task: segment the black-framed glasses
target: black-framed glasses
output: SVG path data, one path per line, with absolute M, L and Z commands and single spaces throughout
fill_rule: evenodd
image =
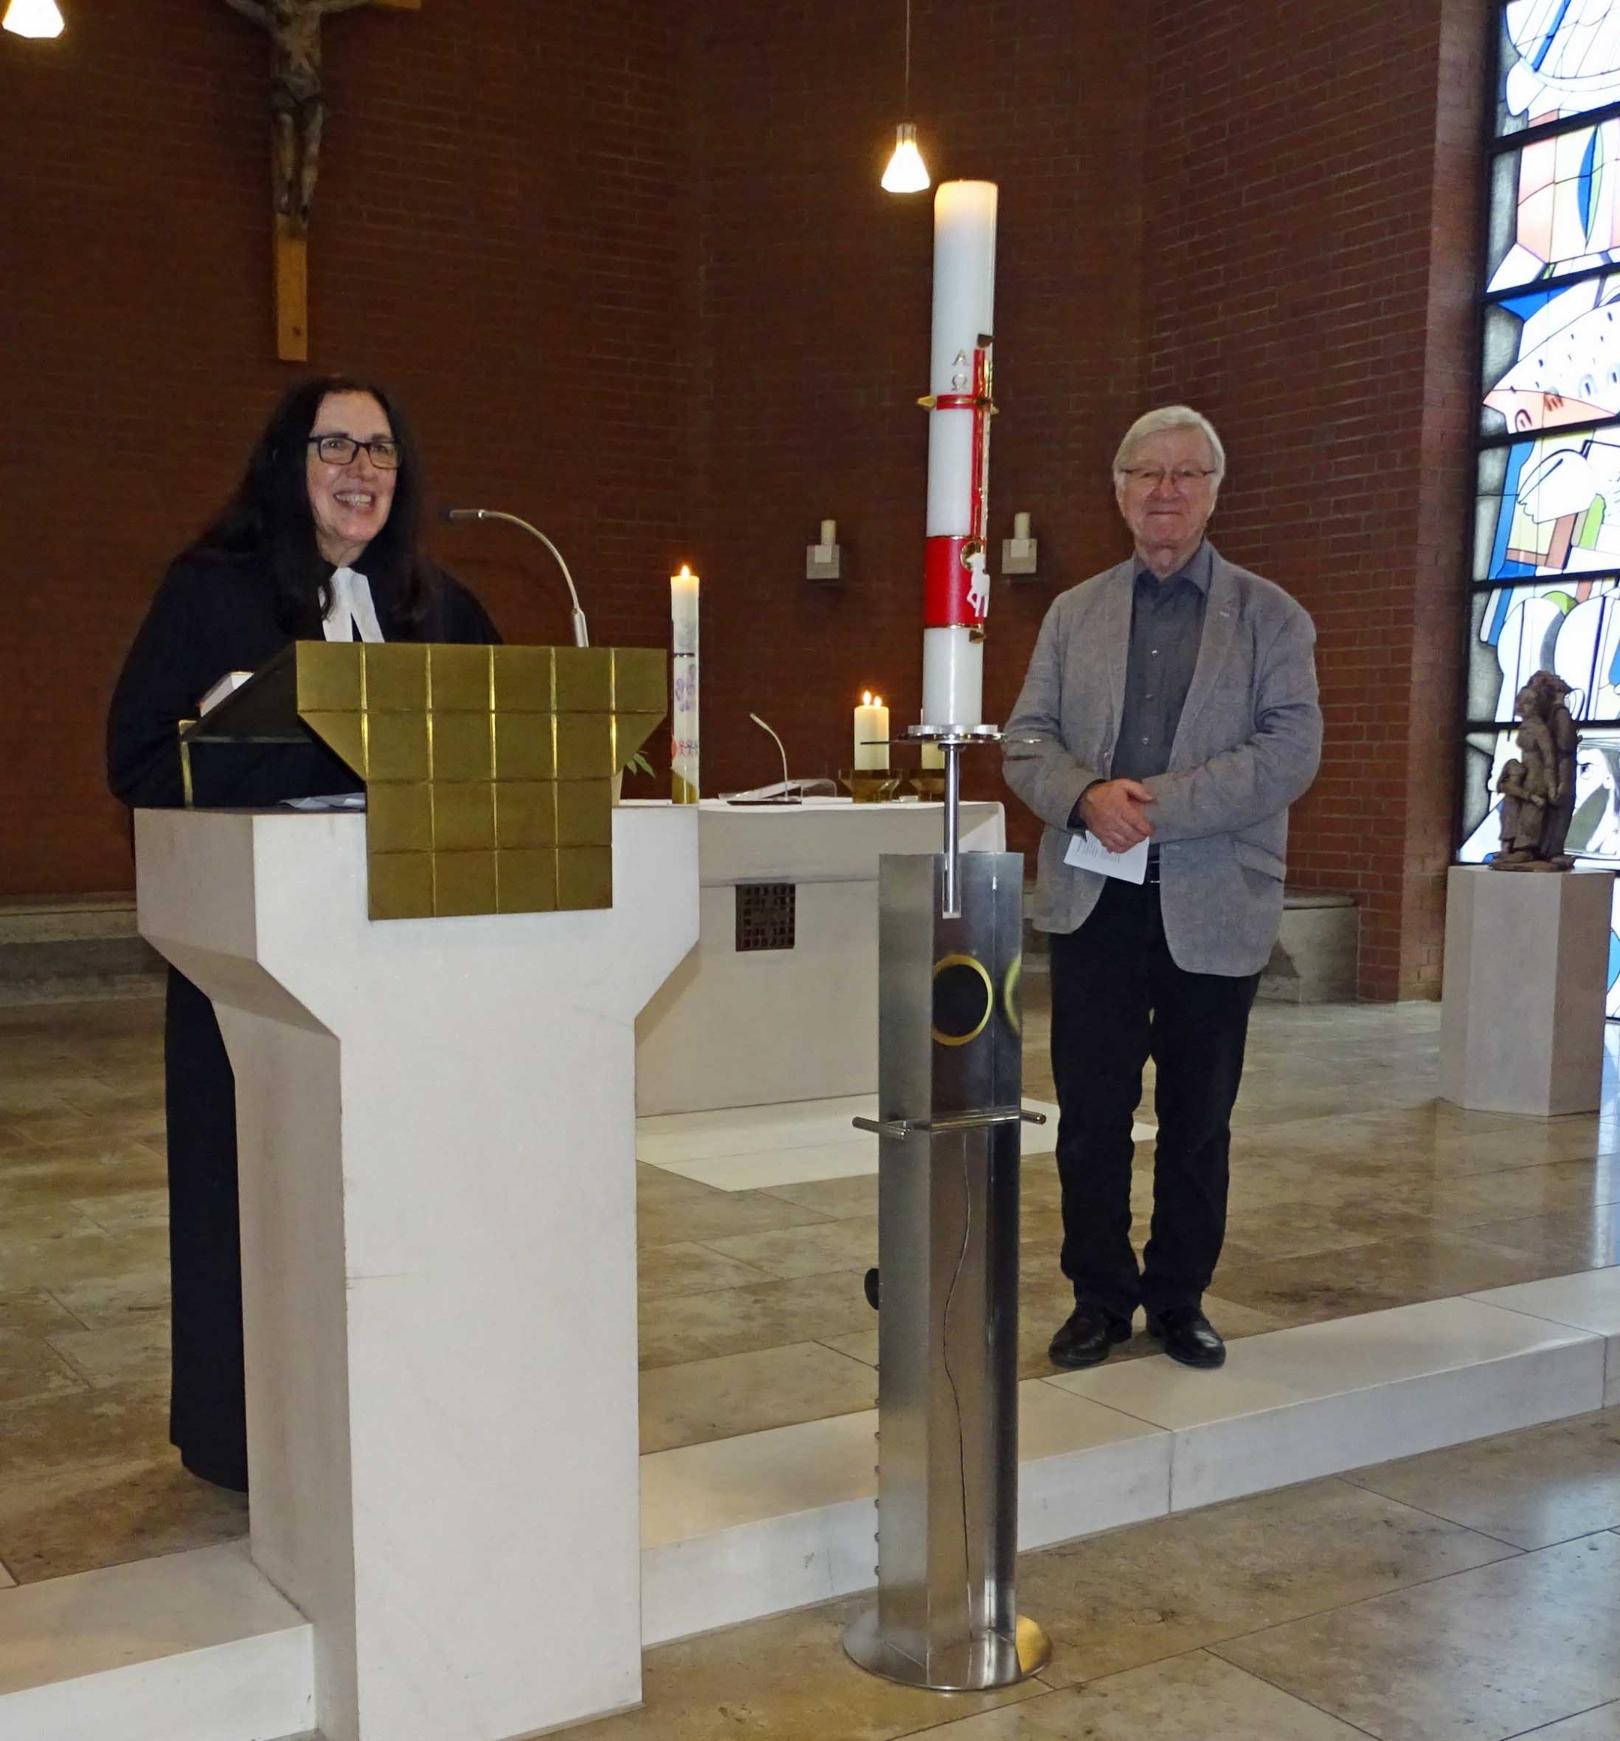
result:
M 1172 467 L 1120 467 L 1120 473 L 1133 481 L 1157 488 L 1168 479 L 1179 489 L 1186 489 L 1216 474 L 1217 468 L 1201 468 L 1186 466 Z
M 366 442 L 342 435 L 329 434 L 309 437 L 307 444 L 315 448 L 319 458 L 324 462 L 336 466 L 346 465 L 353 461 L 360 449 L 366 450 L 373 465 L 379 469 L 396 470 L 400 464 L 401 450 L 399 442 L 392 438 L 374 438 Z

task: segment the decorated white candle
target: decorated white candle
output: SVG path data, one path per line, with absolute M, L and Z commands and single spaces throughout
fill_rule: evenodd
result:
M 678 574 L 671 576 L 672 638 L 673 660 L 672 687 L 672 800 L 678 804 L 697 804 L 699 793 L 699 579 L 684 563 Z
M 883 705 L 881 696 L 874 697 L 870 692 L 863 692 L 862 703 L 854 709 L 854 752 L 853 769 L 861 770 L 885 771 L 889 769 L 889 709 Z
M 923 720 L 928 724 L 970 726 L 981 723 L 984 624 L 989 596 L 986 548 L 988 459 L 997 195 L 995 183 L 956 180 L 940 185 L 934 206 L 934 270 L 930 378 L 929 461 L 927 494 Z

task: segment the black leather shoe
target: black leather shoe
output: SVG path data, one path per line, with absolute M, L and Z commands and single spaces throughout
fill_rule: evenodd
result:
M 1226 1347 L 1223 1339 L 1199 1309 L 1182 1309 L 1147 1318 L 1147 1332 L 1160 1341 L 1166 1354 L 1176 1361 L 1193 1368 L 1210 1369 L 1221 1367 L 1226 1359 Z
M 1082 1304 L 1078 1306 L 1051 1340 L 1048 1351 L 1049 1359 L 1056 1365 L 1069 1369 L 1081 1369 L 1099 1364 L 1106 1360 L 1114 1346 L 1129 1339 L 1132 1332 L 1129 1321 L 1118 1318 L 1094 1306 Z

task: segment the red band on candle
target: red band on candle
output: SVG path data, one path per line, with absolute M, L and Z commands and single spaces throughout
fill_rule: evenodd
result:
M 982 571 L 983 540 L 966 536 L 938 536 L 927 539 L 925 561 L 925 628 L 983 625 L 988 601 L 988 588 L 975 589 L 976 573 L 968 558 L 976 556 Z

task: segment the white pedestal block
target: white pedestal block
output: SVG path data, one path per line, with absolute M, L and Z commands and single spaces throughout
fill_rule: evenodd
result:
M 699 944 L 654 996 L 637 1025 L 637 1112 L 644 1116 L 869 1094 L 877 1088 L 878 862 L 886 853 L 935 853 L 943 849 L 941 804 L 854 804 L 848 800 L 812 799 L 800 806 L 767 808 L 704 801 L 699 807 L 701 911 Z M 793 948 L 740 950 L 736 946 L 737 886 L 760 883 L 792 884 L 797 919 Z M 977 801 L 961 805 L 962 848 L 973 851 L 1004 851 L 1004 816 L 1000 803 Z
M 1608 944 L 1614 879 L 1611 873 L 1497 873 L 1482 866 L 1453 866 L 1448 875 L 1441 1047 L 1441 1095 L 1469 1109 L 1545 1116 L 1594 1110 L 1600 1105 Z
M 635 1015 L 697 936 L 697 817 L 669 807 L 615 811 L 612 910 L 369 923 L 363 819 L 352 815 L 144 812 L 136 817 L 141 932 L 214 999 L 236 1075 L 240 1140 L 253 1560 L 314 1624 L 317 1720 L 325 1741 L 502 1741 L 636 1702 L 640 1686 L 633 1080 Z

